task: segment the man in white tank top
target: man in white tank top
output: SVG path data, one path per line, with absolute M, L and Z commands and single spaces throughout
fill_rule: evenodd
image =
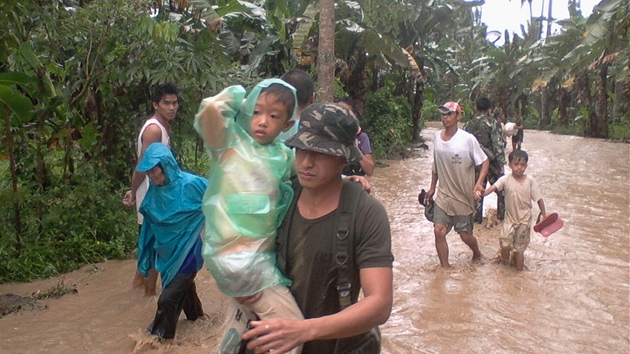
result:
M 141 161 L 147 148 L 151 143 L 160 142 L 170 148 L 170 121 L 175 118 L 179 105 L 178 97 L 179 91 L 177 87 L 174 83 L 167 82 L 153 88 L 151 93 L 152 105 L 154 109 L 154 115 L 150 118 L 146 120 L 139 133 L 137 143 L 137 161 Z M 123 199 L 123 204 L 129 206 L 135 206 L 137 211 L 138 210 L 148 189 L 149 183 L 149 179 L 145 172 L 138 172 L 134 167 L 131 183 L 131 189 L 126 192 Z M 153 268 L 149 272 L 149 276 L 145 279 L 137 269 L 132 284 L 133 288 L 144 288 L 146 296 L 156 295 L 156 285 L 158 273 Z M 143 219 L 142 215 L 138 212 L 137 214 L 138 224 L 142 225 Z

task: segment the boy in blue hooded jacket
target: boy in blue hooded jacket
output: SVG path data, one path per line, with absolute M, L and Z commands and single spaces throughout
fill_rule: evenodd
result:
M 205 319 L 201 303 L 198 297 L 194 280 L 203 263 L 201 252 L 201 235 L 204 224 L 204 217 L 201 210 L 202 198 L 208 184 L 206 179 L 181 171 L 170 149 L 161 143 L 153 143 L 147 149 L 136 169 L 140 172 L 146 172 L 150 180 L 150 186 L 139 210 L 145 216 L 140 235 L 138 253 L 139 271 L 146 277 L 150 268 L 155 268 L 161 275 L 163 289 L 159 298 L 155 317 L 148 329 L 152 334 L 167 340 L 174 338 L 179 316 L 183 310 L 189 320 Z

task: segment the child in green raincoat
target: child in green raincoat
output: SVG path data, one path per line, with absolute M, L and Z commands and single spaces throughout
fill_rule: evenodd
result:
M 149 188 L 139 210 L 144 216 L 139 242 L 138 257 L 139 271 L 146 277 L 150 269 L 155 268 L 161 275 L 163 289 L 158 300 L 156 315 L 148 330 L 162 339 L 173 339 L 175 335 L 178 319 L 183 309 L 189 321 L 205 318 L 201 303 L 197 295 L 194 279 L 204 263 L 201 254 L 201 234 L 204 224 L 204 218 L 201 208 L 203 194 L 207 187 L 206 179 L 181 171 L 170 149 L 162 143 L 153 143 L 147 149 L 136 169 L 140 172 L 146 172 L 150 180 Z
M 282 80 L 267 79 L 258 84 L 247 96 L 243 86 L 230 86 L 216 96 L 204 99 L 195 120 L 195 127 L 205 142 L 206 149 L 211 159 L 208 188 L 204 196 L 203 211 L 206 216 L 206 222 L 202 254 L 221 291 L 232 298 L 226 333 L 220 347 L 220 353 L 238 352 L 241 341 L 240 335 L 246 328 L 248 320 L 255 319 L 254 314 L 262 319 L 278 317 L 304 319 L 288 287 L 292 283 L 279 270 L 276 263 L 275 242 L 277 231 L 292 200 L 293 196 L 290 179 L 294 174 L 293 166 L 294 152 L 276 139 L 281 132 L 289 130 L 294 123 L 297 101 L 294 88 Z M 254 301 L 245 305 L 240 304 L 234 298 L 256 296 Z M 291 352 L 300 353 L 300 347 Z

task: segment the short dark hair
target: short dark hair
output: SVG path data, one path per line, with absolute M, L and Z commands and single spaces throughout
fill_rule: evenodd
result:
M 277 83 L 274 83 L 261 90 L 259 97 L 263 94 L 270 95 L 274 96 L 278 102 L 282 103 L 286 106 L 289 120 L 292 119 L 296 104 L 295 97 L 291 89 L 281 84 Z
M 528 160 L 528 155 L 525 151 L 521 150 L 515 150 L 511 152 L 508 157 L 510 163 L 513 162 L 520 160 L 524 160 L 527 164 Z
M 313 78 L 309 74 L 302 70 L 298 69 L 293 69 L 282 75 L 281 79 L 286 82 L 293 86 L 296 90 L 297 99 L 299 107 L 304 107 L 310 104 L 311 99 L 313 95 L 315 88 L 315 84 Z
M 492 104 L 490 100 L 486 97 L 480 97 L 476 102 L 476 108 L 481 111 L 485 111 L 489 110 L 492 106 Z
M 356 109 L 356 101 L 352 98 L 348 96 L 341 96 L 343 97 L 338 97 L 334 98 L 334 103 L 344 103 L 348 105 L 349 105 L 351 110 L 359 121 L 361 121 L 361 118 L 359 113 Z
M 172 82 L 165 82 L 165 83 L 158 85 L 152 87 L 151 92 L 151 100 L 155 103 L 159 103 L 163 97 L 163 96 L 168 95 L 175 95 L 179 96 L 179 90 L 176 84 Z

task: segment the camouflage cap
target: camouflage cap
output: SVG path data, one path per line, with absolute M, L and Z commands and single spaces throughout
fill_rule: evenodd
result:
M 334 103 L 315 103 L 306 108 L 301 115 L 298 132 L 284 143 L 290 147 L 318 152 L 329 155 L 345 157 L 350 164 L 362 160 L 362 155 L 356 144 L 356 137 L 359 127 L 358 121 L 352 112 L 346 108 Z

